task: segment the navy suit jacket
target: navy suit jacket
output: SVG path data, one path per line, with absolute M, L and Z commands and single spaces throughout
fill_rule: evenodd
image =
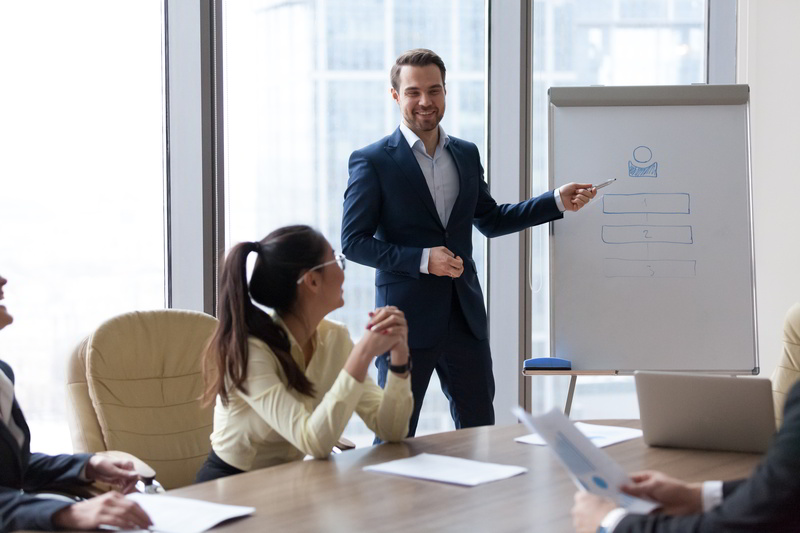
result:
M 436 345 L 444 335 L 450 312 L 452 290 L 456 291 L 466 320 L 476 338 L 483 340 L 488 336 L 485 306 L 472 253 L 472 225 L 487 237 L 500 236 L 563 217 L 551 191 L 522 203 L 498 205 L 491 196 L 483 174 L 478 148 L 474 144 L 451 136 L 448 146 L 459 174 L 459 193 L 446 227 L 442 225 L 427 183 L 411 148 L 398 127 L 394 133 L 352 154 L 349 163 L 349 181 L 344 197 L 341 246 L 347 258 L 376 269 L 376 306 L 394 305 L 405 313 L 409 329 L 409 347 L 428 348 Z M 419 273 L 422 249 L 444 246 L 464 260 L 464 273 L 457 279 Z
M 774 439 L 764 459 L 748 479 L 723 483 L 723 501 L 719 506 L 707 513 L 673 517 L 660 514 L 627 516 L 617 526 L 614 533 L 698 533 L 763 532 L 775 533 L 800 531 L 800 512 L 798 508 L 800 501 L 800 383 L 796 383 L 790 391 L 785 406 L 784 422 Z
M 30 432 L 18 403 L 15 398 L 12 407 L 12 416 L 16 424 L 24 432 L 24 440 L 21 448 L 6 425 L 0 422 L 0 500 L 0 532 L 14 531 L 19 529 L 42 530 L 55 530 L 51 520 L 53 514 L 71 503 L 38 497 L 20 491 L 58 490 L 83 483 L 79 477 L 91 455 L 87 454 L 48 456 L 44 454 L 30 452 Z M 14 383 L 14 375 L 10 367 L 4 362 L 0 360 L 0 370 Z

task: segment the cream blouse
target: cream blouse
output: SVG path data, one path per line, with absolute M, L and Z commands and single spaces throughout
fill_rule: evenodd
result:
M 345 325 L 323 319 L 312 337 L 313 355 L 307 368 L 303 351 L 278 316 L 274 320 L 287 331 L 291 345 L 291 356 L 314 385 L 315 396 L 307 396 L 287 387 L 286 377 L 278 360 L 266 343 L 251 336 L 248 343 L 249 353 L 244 393 L 236 389 L 230 390 L 228 406 L 223 406 L 218 396 L 216 401 L 211 441 L 213 450 L 223 461 L 241 470 L 248 471 L 300 459 L 307 455 L 323 458 L 329 455 L 354 412 L 384 441 L 399 441 L 407 435 L 413 403 L 409 376 L 402 378 L 389 371 L 383 391 L 368 375 L 361 384 L 342 368 L 354 346 Z

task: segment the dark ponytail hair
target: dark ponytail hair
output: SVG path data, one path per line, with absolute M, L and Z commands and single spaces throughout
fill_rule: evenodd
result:
M 308 396 L 314 394 L 314 386 L 290 355 L 290 342 L 286 332 L 274 322 L 271 316 L 252 303 L 251 298 L 261 305 L 271 308 L 283 315 L 293 309 L 297 296 L 297 281 L 305 271 L 321 263 L 327 250 L 327 241 L 319 232 L 307 226 L 297 225 L 277 229 L 258 242 L 246 242 L 235 245 L 228 254 L 221 275 L 218 309 L 219 324 L 205 352 L 203 365 L 205 382 L 204 405 L 210 405 L 218 394 L 224 406 L 228 404 L 228 392 L 234 389 L 247 393 L 243 383 L 247 377 L 248 351 L 248 336 L 252 335 L 264 341 L 275 354 L 286 376 L 288 387 Z M 250 252 L 258 253 L 249 285 L 246 274 L 246 261 Z M 226 387 L 226 375 L 230 382 Z

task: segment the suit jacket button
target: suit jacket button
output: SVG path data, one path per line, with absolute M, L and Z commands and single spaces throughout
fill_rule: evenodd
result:
M 444 235 L 445 238 L 449 238 L 449 233 L 446 231 Z

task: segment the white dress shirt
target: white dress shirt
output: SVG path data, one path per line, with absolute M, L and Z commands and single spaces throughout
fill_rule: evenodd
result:
M 432 158 L 427 152 L 424 143 L 405 123 L 400 123 L 400 130 L 411 148 L 423 174 L 435 205 L 439 218 L 443 226 L 446 227 L 460 189 L 458 172 L 451 154 L 446 148 L 449 143 L 449 138 L 443 128 L 439 125 L 439 139 Z M 430 248 L 424 248 L 422 254 L 420 262 L 420 272 L 427 274 L 430 251 Z
M 406 124 L 401 122 L 400 127 L 401 132 L 411 148 L 424 176 L 436 208 L 440 220 L 443 226 L 446 227 L 454 205 L 459 192 L 459 178 L 458 171 L 452 156 L 446 148 L 451 140 L 439 124 L 439 139 L 433 157 L 427 153 L 424 143 Z M 420 262 L 420 272 L 427 274 L 430 252 L 430 248 L 424 248 L 422 254 Z M 559 211 L 564 212 L 565 208 L 556 188 L 554 196 Z

